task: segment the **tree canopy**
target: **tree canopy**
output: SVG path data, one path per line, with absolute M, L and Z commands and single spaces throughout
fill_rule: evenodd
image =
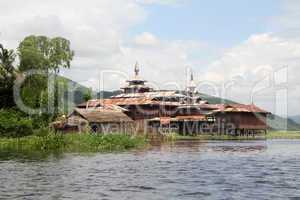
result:
M 15 69 L 13 65 L 15 61 L 16 56 L 13 50 L 5 49 L 1 43 L 0 45 L 0 101 L 0 108 L 5 107 L 10 107 L 14 105 L 13 95 L 13 91 L 12 89 L 16 74 L 15 73 Z
M 18 53 L 20 61 L 20 65 L 19 67 L 20 71 L 24 71 L 34 69 L 50 71 L 52 70 L 56 73 L 58 73 L 61 67 L 66 68 L 70 68 L 70 63 L 73 58 L 74 54 L 70 47 L 70 41 L 66 39 L 61 37 L 49 38 L 45 36 L 36 36 L 32 35 L 25 38 L 20 44 L 18 49 Z
M 39 108 L 43 105 L 40 104 L 46 104 L 43 106 L 49 108 L 47 104 L 50 101 L 46 98 L 50 95 L 54 101 L 54 107 L 56 115 L 58 111 L 58 96 L 57 89 L 58 91 L 57 79 L 55 82 L 55 89 L 53 94 L 49 94 L 47 89 L 48 79 L 49 73 L 54 73 L 55 77 L 59 72 L 60 68 L 70 68 L 70 64 L 72 60 L 74 55 L 74 51 L 70 48 L 70 41 L 64 38 L 60 37 L 51 38 L 44 36 L 36 36 L 32 35 L 25 38 L 20 44 L 18 48 L 18 54 L 20 62 L 19 68 L 20 72 L 25 72 L 29 70 L 42 70 L 46 73 L 43 75 L 34 75 L 27 78 L 23 87 L 21 96 L 23 100 L 26 105 L 32 108 Z
M 48 87 L 48 83 L 49 73 L 53 74 L 57 77 L 58 72 L 62 68 L 70 68 L 74 53 L 71 49 L 70 43 L 67 39 L 60 37 L 51 38 L 44 36 L 36 36 L 32 35 L 27 37 L 20 43 L 16 53 L 12 50 L 4 48 L 2 44 L 0 44 L 0 136 L 11 136 L 18 137 L 32 134 L 34 129 L 48 126 L 49 121 L 57 116 L 59 107 L 57 90 L 58 82 L 62 82 L 58 79 L 60 78 L 55 78 L 54 82 L 56 90 L 49 92 Z M 27 106 L 33 109 L 37 109 L 41 108 L 49 111 L 49 97 L 54 100 L 54 104 L 50 103 L 50 105 L 54 106 L 54 112 L 43 113 L 39 112 L 38 114 L 24 113 L 21 108 L 15 105 L 13 88 L 16 77 L 26 78 L 20 89 L 22 102 Z M 42 70 L 44 74 L 37 74 L 26 77 L 28 70 Z M 63 93 L 68 92 L 66 88 L 61 88 Z M 17 55 L 19 63 L 15 63 Z M 61 109 L 65 109 L 63 105 Z

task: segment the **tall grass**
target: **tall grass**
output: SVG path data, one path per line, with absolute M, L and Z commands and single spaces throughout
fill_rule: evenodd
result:
M 22 152 L 69 152 L 73 153 L 80 152 L 99 152 L 116 151 L 120 151 L 143 147 L 146 143 L 145 138 L 139 137 L 134 137 L 122 134 L 106 135 L 77 134 L 55 134 L 51 133 L 43 136 L 31 136 L 20 138 L 0 138 L 0 151 L 5 151 L 9 152 L 13 151 Z
M 270 131 L 267 135 L 267 139 L 300 139 L 300 131 Z

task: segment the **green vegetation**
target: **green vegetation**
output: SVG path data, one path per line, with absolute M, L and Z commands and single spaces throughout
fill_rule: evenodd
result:
M 12 107 L 16 104 L 14 104 L 13 95 L 13 84 L 16 77 L 16 73 L 15 69 L 13 65 L 16 56 L 13 50 L 5 49 L 0 43 L 0 108 L 5 108 Z
M 33 123 L 31 119 L 27 117 L 23 116 L 25 115 L 23 114 L 18 111 L 11 109 L 9 110 L 0 110 L 0 137 L 14 137 L 27 136 L 33 134 Z
M 74 53 L 70 47 L 70 43 L 67 39 L 59 37 L 51 38 L 44 36 L 36 36 L 32 35 L 25 38 L 19 45 L 16 51 L 4 48 L 0 43 L 0 137 L 21 137 L 33 134 L 34 130 L 45 127 L 59 115 L 68 112 L 69 104 L 65 105 L 66 96 L 70 96 L 67 90 L 68 82 L 66 85 L 63 79 L 59 79 L 58 74 L 61 68 L 70 68 Z M 33 113 L 23 113 L 16 105 L 15 100 L 22 102 L 26 106 L 37 111 Z M 13 85 L 16 80 L 22 82 L 20 90 L 20 98 L 14 98 L 13 91 Z M 51 85 L 55 90 L 50 90 L 49 77 L 53 77 Z M 28 75 L 27 72 L 37 72 L 40 74 Z
M 275 115 L 271 114 L 273 115 L 269 115 L 267 122 L 270 128 L 277 131 L 283 130 L 294 131 L 300 130 L 300 124 L 297 123 L 293 120 L 288 118 L 288 119 Z
M 87 91 L 84 95 L 84 101 L 86 102 L 92 99 L 92 89 L 91 89 L 87 90 Z
M 19 138 L 0 138 L 0 152 L 20 152 L 18 153 L 26 152 L 33 152 L 53 153 L 57 152 L 66 153 L 77 153 L 102 152 L 121 151 L 144 147 L 146 144 L 145 138 L 141 137 L 134 137 L 123 134 L 115 135 L 116 134 L 104 135 L 80 134 L 56 134 L 50 133 L 43 136 L 31 136 Z
M 67 39 L 59 37 L 51 38 L 44 36 L 36 36 L 32 35 L 25 38 L 20 44 L 18 50 L 19 57 L 20 61 L 20 65 L 19 67 L 20 71 L 24 71 L 34 69 L 44 70 L 49 71 L 53 70 L 56 73 L 58 73 L 61 67 L 66 68 L 70 68 L 70 62 L 72 61 L 74 54 L 70 47 L 70 43 Z
M 25 73 L 29 70 L 38 70 L 44 74 L 37 74 L 27 77 L 25 82 L 22 88 L 22 98 L 26 105 L 32 108 L 42 108 L 50 114 L 52 114 L 52 118 L 55 118 L 59 113 L 59 93 L 58 89 L 59 83 L 57 80 L 57 75 L 61 68 L 70 68 L 71 62 L 73 58 L 74 54 L 70 47 L 70 43 L 67 39 L 59 37 L 53 38 L 49 38 L 45 36 L 36 36 L 32 35 L 25 38 L 20 44 L 18 48 L 18 52 L 20 63 L 18 68 L 21 73 Z M 51 76 L 53 77 L 54 91 L 49 94 L 49 87 L 48 83 Z M 50 108 L 52 110 L 48 110 L 49 106 L 48 103 L 51 103 Z
M 300 131 L 270 131 L 267 135 L 267 139 L 300 139 Z

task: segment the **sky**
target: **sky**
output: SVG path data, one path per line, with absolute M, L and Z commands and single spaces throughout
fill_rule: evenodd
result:
M 60 72 L 65 76 L 95 90 L 114 90 L 124 85 L 124 81 L 132 76 L 134 64 L 138 61 L 141 69 L 141 76 L 148 81 L 150 85 L 157 89 L 184 89 L 187 83 L 186 79 L 189 69 L 194 70 L 198 91 L 248 104 L 253 103 L 276 114 L 284 116 L 300 115 L 300 109 L 298 105 L 300 98 L 299 76 L 300 48 L 300 0 L 245 0 L 241 1 L 231 0 L 222 1 L 218 0 L 92 0 L 81 1 L 61 0 L 28 0 L 24 1 L 14 0 L 6 1 L 0 0 L 0 42 L 9 48 L 16 49 L 20 41 L 28 35 L 46 35 L 50 37 L 61 36 L 70 40 L 75 53 L 71 69 Z

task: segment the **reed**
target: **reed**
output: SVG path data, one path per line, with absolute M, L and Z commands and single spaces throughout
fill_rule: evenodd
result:
M 103 135 L 81 134 L 58 134 L 50 133 L 43 136 L 31 136 L 20 138 L 0 138 L 0 151 L 4 151 L 11 152 L 11 151 L 24 152 L 68 152 L 72 153 L 81 152 L 100 152 L 121 151 L 128 150 L 136 148 L 140 148 L 146 145 L 146 140 L 142 137 L 135 137 L 123 134 Z

